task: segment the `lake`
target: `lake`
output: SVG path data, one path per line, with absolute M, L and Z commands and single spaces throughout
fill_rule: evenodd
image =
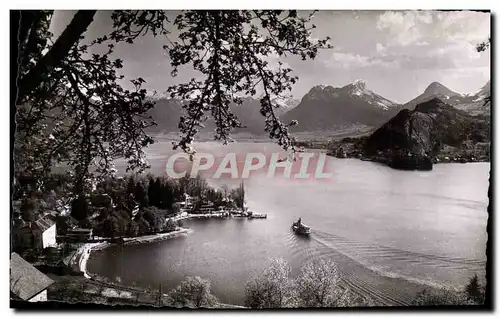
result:
M 327 257 L 335 260 L 347 284 L 355 291 L 392 304 L 407 304 L 417 291 L 427 286 L 462 288 L 474 273 L 484 280 L 486 256 L 489 163 L 451 164 L 435 164 L 433 171 L 398 171 L 376 163 L 351 159 L 327 158 L 326 167 L 334 176 L 329 180 L 270 178 L 261 173 L 252 174 L 245 182 L 248 207 L 255 212 L 268 214 L 268 219 L 186 220 L 184 225 L 194 230 L 189 235 L 157 243 L 120 247 L 116 246 L 92 253 L 88 266 L 89 271 L 124 283 L 157 289 L 161 283 L 164 293 L 188 276 L 198 276 L 211 280 L 213 292 L 224 302 L 243 305 L 245 281 L 266 267 L 271 257 L 282 257 L 289 262 L 295 275 L 303 263 L 314 257 Z M 229 146 L 209 142 L 196 145 L 198 151 L 221 155 L 225 153 L 270 152 L 279 151 L 279 146 L 267 143 L 236 143 Z M 167 141 L 155 144 L 147 150 L 152 172 L 163 176 L 168 156 L 175 152 Z M 300 217 L 314 231 L 308 240 L 297 236 L 290 230 L 291 223 Z M 214 185 L 230 184 L 235 187 L 240 180 L 225 179 L 208 179 Z

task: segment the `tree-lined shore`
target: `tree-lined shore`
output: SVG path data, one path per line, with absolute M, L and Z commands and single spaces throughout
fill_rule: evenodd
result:
M 155 177 L 151 175 L 130 175 L 122 177 L 109 177 L 102 180 L 87 180 L 88 194 L 82 197 L 72 197 L 67 188 L 69 175 L 65 173 L 51 175 L 50 182 L 45 183 L 42 187 L 36 188 L 37 180 L 27 180 L 23 183 L 17 183 L 17 189 L 15 193 L 18 204 L 14 210 L 15 226 L 24 226 L 27 222 L 34 221 L 48 213 L 54 213 L 56 218 L 58 235 L 63 236 L 69 230 L 69 220 L 75 220 L 79 227 L 92 229 L 93 236 L 106 238 L 135 237 L 173 231 L 177 227 L 182 225 L 182 221 L 173 221 L 173 217 L 179 214 L 182 209 L 190 213 L 196 213 L 204 202 L 209 202 L 215 210 L 220 208 L 231 209 L 242 209 L 244 201 L 244 190 L 241 186 L 233 189 L 226 186 L 219 188 L 210 187 L 205 179 L 187 177 L 179 179 L 172 179 L 165 177 Z M 190 199 L 191 207 L 185 208 L 186 198 Z

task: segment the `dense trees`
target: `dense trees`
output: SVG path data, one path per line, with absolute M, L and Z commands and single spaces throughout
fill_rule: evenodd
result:
M 20 208 L 21 216 L 24 221 L 35 221 L 37 218 L 37 210 L 39 206 L 38 202 L 36 199 L 32 198 L 25 198 L 22 202 Z
M 176 187 L 169 182 L 165 182 L 165 179 L 161 179 L 160 177 L 155 178 L 149 177 L 148 192 L 149 204 L 163 209 L 171 209 L 172 205 L 179 196 Z
M 413 303 L 415 305 L 435 306 L 450 305 L 484 305 L 485 295 L 484 287 L 480 285 L 477 274 L 470 278 L 469 283 L 465 286 L 464 290 L 459 291 L 445 288 L 438 290 L 424 290 L 418 294 Z
M 54 174 L 49 176 L 48 188 L 29 192 L 31 196 L 22 198 L 16 205 L 14 211 L 25 221 L 34 221 L 46 212 L 70 210 L 72 217 L 77 220 L 80 226 L 94 228 L 95 235 L 109 237 L 135 236 L 155 233 L 173 228 L 171 224 L 166 228 L 165 219 L 180 211 L 179 203 L 184 201 L 186 195 L 191 196 L 196 204 L 207 200 L 211 201 L 216 209 L 221 206 L 227 207 L 235 198 L 229 189 L 229 195 L 225 196 L 223 191 L 209 186 L 206 181 L 200 178 L 169 179 L 165 177 L 131 175 L 124 177 L 110 177 L 102 179 L 87 196 L 66 197 L 63 187 L 66 181 L 66 174 Z M 59 225 L 68 221 L 66 217 L 60 219 Z
M 205 179 L 195 178 L 171 179 L 164 177 L 130 175 L 124 178 L 118 178 L 110 177 L 97 184 L 89 206 L 88 198 L 73 200 L 85 208 L 74 207 L 74 213 L 79 212 L 77 220 L 88 220 L 92 214 L 99 213 L 92 221 L 95 235 L 109 237 L 131 236 L 142 235 L 174 230 L 178 225 L 174 223 L 164 221 L 180 211 L 173 203 L 177 202 L 183 202 L 186 194 L 194 198 L 196 206 L 205 200 L 213 201 L 215 209 L 228 203 L 224 199 L 223 191 L 209 186 Z M 97 205 L 99 195 L 113 200 L 109 204 Z M 234 198 L 230 192 L 229 198 Z
M 126 178 L 106 180 L 98 185 L 96 192 L 100 192 L 109 191 L 112 195 L 114 202 L 114 206 L 101 210 L 98 217 L 94 220 L 95 234 L 107 237 L 132 236 L 150 234 L 164 230 L 165 223 L 165 219 L 172 211 L 166 209 L 162 209 L 163 206 L 159 203 L 157 194 L 150 198 L 146 189 L 147 179 L 137 177 L 132 175 Z M 165 180 L 159 182 L 161 188 L 167 183 L 174 183 L 174 180 Z M 171 191 L 170 196 L 174 196 Z
M 231 191 L 231 196 L 235 199 L 235 203 L 236 205 L 239 209 L 243 209 L 244 208 L 245 200 L 245 193 L 244 186 L 243 182 L 241 182 L 238 188 Z
M 143 208 L 149 206 L 149 199 L 146 191 L 145 186 L 142 182 L 137 182 L 134 189 L 133 195 L 136 201 L 139 205 L 139 206 Z
M 420 306 L 432 306 L 455 305 L 460 305 L 475 304 L 469 301 L 464 293 L 457 292 L 449 289 L 444 288 L 440 290 L 430 290 L 426 289 L 419 293 L 413 302 L 413 305 Z
M 85 220 L 89 215 L 89 208 L 87 199 L 85 197 L 81 196 L 74 199 L 71 204 L 71 216 L 73 216 L 76 220 L 81 221 Z
M 177 226 L 177 225 L 172 219 L 168 219 L 167 223 L 166 221 L 165 230 L 168 231 L 172 231 L 176 230 Z

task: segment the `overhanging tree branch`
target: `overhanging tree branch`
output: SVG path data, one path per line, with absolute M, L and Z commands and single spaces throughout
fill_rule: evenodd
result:
M 50 71 L 56 67 L 60 66 L 64 58 L 67 57 L 68 53 L 73 45 L 77 43 L 82 35 L 93 21 L 96 10 L 80 10 L 75 15 L 70 23 L 63 32 L 46 55 L 44 55 L 33 69 L 27 74 L 21 78 L 18 84 L 18 93 L 16 101 L 16 104 L 23 102 L 26 96 L 34 89 L 40 85 L 40 84 Z

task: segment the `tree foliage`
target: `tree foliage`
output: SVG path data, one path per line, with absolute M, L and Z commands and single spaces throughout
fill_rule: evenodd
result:
M 280 62 L 277 70 L 270 67 L 266 57 L 273 55 L 280 57 L 291 55 L 300 55 L 303 60 L 315 58 L 319 48 L 328 47 L 327 40 L 312 41 L 309 33 L 315 26 L 308 26 L 311 17 L 300 17 L 297 11 L 266 10 L 222 11 L 189 11 L 179 14 L 172 23 L 180 31 L 179 40 L 165 47 L 170 57 L 173 68 L 172 75 L 176 75 L 180 66 L 189 64 L 202 75 L 186 83 L 168 87 L 172 97 L 190 101 L 184 106 L 188 115 L 181 118 L 179 127 L 184 136 L 177 145 L 183 149 L 187 149 L 209 114 L 216 123 L 214 139 L 227 141 L 232 128 L 242 127 L 238 119 L 231 111 L 229 105 L 233 102 L 242 104 L 241 94 L 256 95 L 259 85 L 264 94 L 260 99 L 261 113 L 265 118 L 266 130 L 271 138 L 277 140 L 278 144 L 287 150 L 293 146 L 288 130 L 288 125 L 281 123 L 274 111 L 273 98 L 278 97 L 289 91 L 298 78 L 289 74 L 293 71 Z
M 130 11 L 116 10 L 111 13 L 112 31 L 93 39 L 85 32 L 94 20 L 96 10 L 79 10 L 57 39 L 48 31 L 53 15 L 53 11 L 14 11 L 12 19 L 19 22 L 17 52 L 18 74 L 16 82 L 17 92 L 15 100 L 17 129 L 15 148 L 16 176 L 25 175 L 35 176 L 41 185 L 55 164 L 63 164 L 72 169 L 73 193 L 87 193 L 89 178 L 114 174 L 113 158 L 122 157 L 127 159 L 128 169 L 141 171 L 148 167 L 143 149 L 154 141 L 144 130 L 155 123 L 147 114 L 154 105 L 147 97 L 143 78 L 130 79 L 132 89 L 124 89 L 120 83 L 126 78 L 119 72 L 123 67 L 123 60 L 114 57 L 116 44 L 133 42 L 144 34 L 165 38 L 165 48 L 176 75 L 181 66 L 190 64 L 200 75 L 186 83 L 172 86 L 168 90 L 173 97 L 185 99 L 186 116 L 181 119 L 179 126 L 184 137 L 175 145 L 187 150 L 204 121 L 210 116 L 216 122 L 215 139 L 227 141 L 232 128 L 241 126 L 229 107 L 230 102 L 241 103 L 241 94 L 255 95 L 259 87 L 265 93 L 261 98 L 261 110 L 269 135 L 285 148 L 292 147 L 287 125 L 281 123 L 274 112 L 273 98 L 291 89 L 297 78 L 290 75 L 291 70 L 281 64 L 276 70 L 267 63 L 268 56 L 300 55 L 303 59 L 314 58 L 320 48 L 328 47 L 327 40 L 312 40 L 310 17 L 302 17 L 295 11 L 244 10 L 232 11 L 182 11 L 171 22 L 165 11 Z M 168 37 L 170 28 L 177 28 L 180 34 L 173 42 Z
M 480 43 L 476 46 L 476 50 L 479 52 L 482 52 L 488 50 L 490 46 L 491 38 L 488 38 L 488 40 Z
M 196 276 L 197 277 L 188 277 L 169 293 L 169 299 L 171 304 L 176 307 L 191 307 L 198 308 L 203 307 L 208 308 L 213 307 L 217 304 L 218 300 L 211 292 L 211 287 L 209 281 Z
M 18 52 L 18 72 L 16 104 L 17 112 L 16 116 L 17 128 L 15 153 L 18 172 L 42 177 L 48 173 L 55 163 L 64 164 L 73 169 L 74 193 L 84 193 L 86 179 L 90 176 L 89 167 L 94 166 L 96 175 L 108 175 L 114 173 L 113 158 L 125 156 L 131 169 L 147 167 L 142 149 L 153 141 L 143 130 L 153 123 L 143 116 L 154 105 L 146 100 L 146 90 L 140 87 L 145 81 L 140 78 L 131 80 L 134 90 L 126 90 L 117 82 L 124 77 L 116 72 L 124 66 L 120 59 L 111 60 L 111 56 L 114 50 L 114 44 L 109 42 L 101 54 L 89 54 L 89 48 L 104 44 L 103 38 L 85 41 L 82 35 L 93 20 L 96 11 L 78 11 L 61 35 L 52 44 L 52 35 L 48 30 L 53 12 L 47 11 L 25 13 L 23 10 L 20 14 L 20 28 Z
M 480 43 L 476 46 L 476 50 L 479 52 L 483 52 L 488 50 L 490 48 L 491 42 L 491 38 L 487 38 L 489 39 Z M 486 96 L 486 97 L 484 100 L 484 104 L 491 102 L 491 96 Z
M 24 221 L 35 221 L 37 218 L 39 213 L 38 208 L 39 210 L 39 204 L 37 200 L 33 198 L 25 198 L 22 202 L 20 208 L 21 216 Z
M 469 282 L 466 286 L 465 288 L 465 292 L 467 296 L 467 298 L 475 302 L 476 303 L 480 304 L 484 303 L 484 291 L 479 281 L 477 274 L 470 278 Z
M 71 204 L 71 216 L 75 218 L 76 220 L 81 221 L 85 220 L 89 215 L 89 206 L 88 202 L 85 197 L 81 196 L 83 197 L 78 197 L 73 200 Z
M 446 288 L 442 288 L 438 290 L 424 290 L 418 294 L 414 301 L 414 305 L 436 306 L 449 305 L 483 305 L 485 296 L 484 287 L 480 285 L 479 280 L 477 275 L 470 278 L 468 283 L 463 290 L 455 290 Z
M 448 289 L 444 288 L 438 290 L 430 290 L 426 289 L 418 294 L 413 302 L 413 305 L 420 306 L 432 306 L 455 305 L 462 305 L 469 304 L 466 295 L 463 293 Z
M 245 191 L 243 182 L 242 181 L 238 187 L 238 188 L 232 190 L 231 193 L 231 199 L 232 197 L 234 201 L 237 207 L 237 208 L 242 209 L 244 208 L 245 200 Z
M 171 218 L 166 222 L 165 229 L 166 231 L 171 232 L 176 230 L 177 226 L 176 222 L 174 222 Z
M 246 294 L 245 301 L 245 305 L 252 308 L 276 308 L 293 307 L 295 303 L 293 289 L 291 288 L 293 283 L 290 279 L 291 269 L 287 262 L 281 258 L 275 258 L 270 261 L 269 267 L 264 270 L 260 275 L 253 278 L 247 283 L 245 292 Z
M 296 288 L 300 301 L 300 307 L 337 307 L 342 301 L 343 295 L 343 290 L 339 289 L 340 277 L 335 263 L 329 259 L 313 259 L 305 264 L 301 269 L 301 271 L 296 280 Z
M 302 266 L 300 272 L 296 278 L 290 277 L 291 273 L 289 265 L 282 259 L 272 259 L 269 266 L 265 271 L 248 282 L 246 286 L 246 290 L 245 305 L 251 308 L 292 308 L 333 307 L 374 306 L 375 304 L 372 299 L 355 295 L 347 288 L 340 286 L 340 277 L 336 266 L 333 261 L 326 259 L 319 259 L 309 261 Z

